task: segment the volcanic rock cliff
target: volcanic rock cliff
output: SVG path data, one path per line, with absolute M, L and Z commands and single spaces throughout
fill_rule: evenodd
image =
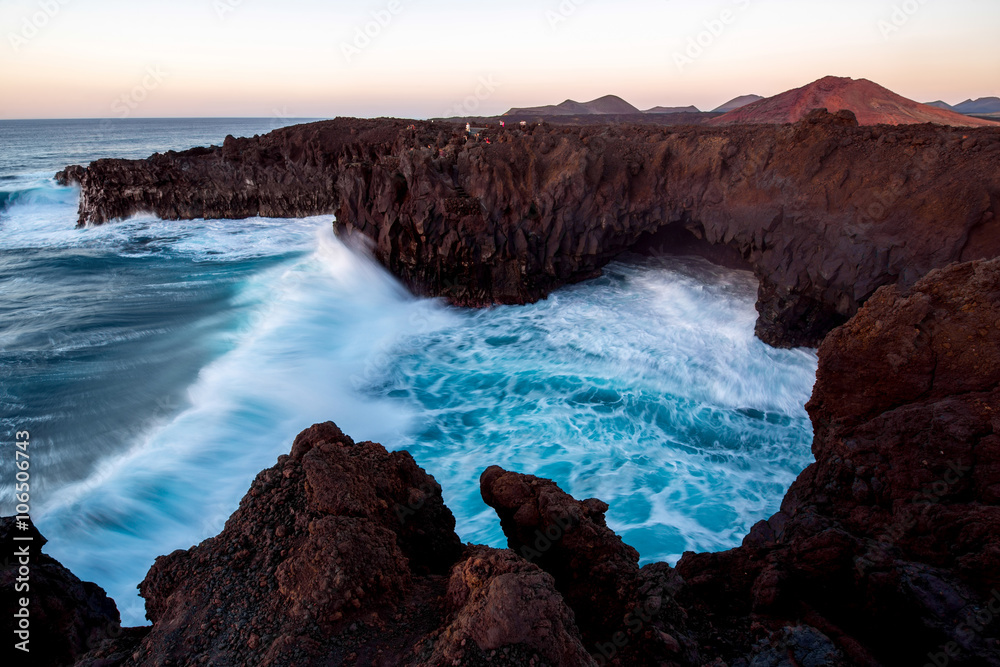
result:
M 381 445 L 354 442 L 330 422 L 304 431 L 276 466 L 261 473 L 221 534 L 194 548 L 159 558 L 140 587 L 153 628 L 112 635 L 76 663 L 92 667 L 120 665 L 701 665 L 755 667 L 787 665 L 1000 665 L 1000 260 L 959 264 L 932 273 L 908 289 L 884 286 L 848 324 L 822 343 L 816 392 L 808 407 L 816 430 L 813 464 L 795 481 L 778 514 L 756 525 L 739 548 L 716 554 L 685 554 L 675 569 L 661 563 L 638 567 L 638 554 L 607 526 L 601 500 L 576 501 L 550 481 L 490 467 L 480 476 L 483 499 L 496 510 L 510 549 L 460 545 L 438 485 L 405 452 L 388 453 Z M 61 633 L 91 627 L 102 603 L 77 600 L 71 586 L 61 600 L 48 597 L 41 604 L 68 610 Z M 118 627 L 115 610 L 103 609 L 111 627 Z
M 166 219 L 336 214 L 336 228 L 345 236 L 364 239 L 380 261 L 418 293 L 443 296 L 462 305 L 517 304 L 540 299 L 559 286 L 596 276 L 604 265 L 626 250 L 726 253 L 760 278 L 758 336 L 780 346 L 817 345 L 826 333 L 849 318 L 883 284 L 909 285 L 929 271 L 954 262 L 1000 255 L 1000 130 L 931 127 L 860 127 L 849 113 L 833 115 L 818 110 L 796 125 L 727 127 L 619 126 L 496 128 L 469 142 L 456 126 L 444 123 L 344 119 L 292 127 L 249 139 L 228 138 L 222 146 L 158 155 L 140 161 L 102 160 L 58 174 L 62 182 L 81 181 L 80 223 L 98 224 L 148 211 Z

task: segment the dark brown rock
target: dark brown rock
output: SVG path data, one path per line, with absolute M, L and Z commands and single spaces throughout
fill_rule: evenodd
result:
M 80 185 L 87 171 L 85 168 L 78 165 L 74 165 L 66 168 L 66 169 L 56 173 L 54 178 L 60 186 Z
M 275 467 L 261 473 L 222 533 L 192 549 L 158 559 L 140 588 L 154 627 L 134 659 L 139 664 L 172 660 L 179 664 L 193 664 L 195 656 L 208 656 L 213 665 L 327 664 L 329 654 L 344 660 L 352 653 L 379 654 L 378 664 L 396 664 L 411 649 L 413 639 L 438 626 L 443 611 L 437 600 L 444 591 L 444 580 L 433 573 L 447 573 L 462 553 L 452 517 L 440 498 L 440 487 L 404 453 L 390 453 L 374 443 L 355 443 L 331 423 L 314 426 L 297 437 L 290 456 L 282 457 Z M 401 623 L 397 616 L 404 607 L 416 617 Z M 410 515 L 397 512 L 403 506 L 415 508 Z
M 760 278 L 758 336 L 779 346 L 818 345 L 827 332 L 846 321 L 883 284 L 909 286 L 929 271 L 954 262 L 1000 256 L 1000 129 L 915 126 L 859 127 L 852 117 L 817 111 L 795 125 L 709 127 L 612 124 L 581 126 L 532 125 L 528 130 L 492 128 L 483 135 L 491 141 L 465 141 L 456 124 L 342 119 L 287 128 L 253 139 L 227 139 L 224 146 L 155 156 L 143 161 L 99 160 L 84 172 L 79 222 L 98 224 L 146 210 L 168 219 L 336 214 L 336 228 L 347 237 L 360 236 L 383 264 L 420 294 L 444 296 L 458 305 L 520 304 L 542 298 L 560 286 L 597 276 L 607 262 L 666 230 L 665 242 L 652 245 L 659 252 L 690 251 L 690 243 L 726 248 Z
M 332 423 L 315 425 L 297 436 L 290 456 L 282 457 L 274 468 L 261 473 L 221 534 L 194 548 L 158 559 L 140 588 L 154 628 L 128 658 L 109 664 L 242 665 L 496 665 L 589 665 L 573 615 L 547 573 L 509 552 L 480 547 L 462 548 L 454 531 L 454 519 L 441 500 L 440 487 L 404 453 L 390 453 L 374 443 L 355 443 Z
M 881 289 L 849 324 L 834 331 L 821 346 L 818 382 L 809 409 L 816 432 L 813 448 L 817 461 L 799 477 L 784 500 L 781 513 L 754 528 L 741 548 L 724 554 L 685 555 L 677 569 L 688 583 L 680 599 L 691 613 L 704 613 L 716 628 L 739 627 L 741 623 L 784 624 L 800 618 L 826 634 L 847 657 L 859 664 L 924 664 L 949 649 L 948 665 L 1000 665 L 1000 621 L 973 632 L 969 623 L 992 602 L 1000 613 L 1000 513 L 995 488 L 1000 457 L 995 431 L 1000 403 L 1000 260 L 956 265 L 930 274 L 906 291 L 893 286 Z M 720 630 L 723 641 L 740 642 Z
M 595 498 L 580 502 L 564 492 L 552 481 L 505 471 L 495 466 L 486 470 L 480 479 L 484 502 L 496 510 L 507 538 L 510 549 L 553 575 L 558 589 L 576 614 L 579 626 L 588 646 L 609 639 L 626 614 L 629 603 L 634 598 L 639 572 L 639 553 L 607 527 L 604 515 L 609 506 Z
M 79 579 L 57 561 L 41 551 L 46 541 L 29 520 L 27 530 L 19 530 L 14 517 L 0 518 L 0 546 L 3 550 L 3 566 L 0 570 L 0 590 L 3 594 L 0 614 L 4 620 L 3 654 L 9 656 L 3 664 L 30 665 L 34 667 L 56 667 L 75 663 L 78 658 L 107 641 L 122 636 L 119 613 L 115 604 L 98 585 Z M 21 599 L 29 600 L 27 637 L 18 637 L 13 631 L 20 629 Z M 24 639 L 28 640 L 26 653 L 16 648 Z M 14 538 L 32 538 L 28 542 Z
M 448 602 L 452 612 L 452 621 L 441 632 L 435 643 L 433 654 L 427 662 L 432 665 L 466 664 L 467 653 L 490 655 L 512 646 L 523 656 L 553 665 L 591 665 L 595 663 L 583 646 L 573 614 L 556 588 L 552 576 L 512 552 L 474 546 L 467 554 L 467 558 L 454 568 L 448 587 Z
M 674 569 L 661 562 L 638 568 L 638 555 L 605 524 L 606 505 L 598 500 L 576 501 L 550 481 L 491 467 L 481 477 L 483 499 L 497 510 L 511 550 L 459 545 L 437 485 L 405 453 L 389 453 L 374 443 L 355 443 L 332 424 L 317 425 L 298 436 L 291 454 L 260 475 L 220 536 L 158 560 L 141 586 L 153 626 L 144 640 L 135 632 L 101 643 L 80 665 L 458 665 L 810 665 L 919 665 L 1000 666 L 1000 264 L 1000 259 L 954 265 L 931 273 L 906 290 L 891 285 L 880 290 L 848 325 L 835 330 L 820 349 L 820 371 L 810 411 L 816 433 L 813 448 L 817 461 L 796 480 L 777 515 L 756 525 L 740 547 L 720 554 L 686 554 Z M 58 627 L 87 627 L 84 601 L 62 593 L 50 607 L 66 611 Z

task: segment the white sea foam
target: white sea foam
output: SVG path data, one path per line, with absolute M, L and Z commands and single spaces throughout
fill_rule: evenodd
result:
M 754 522 L 774 512 L 792 479 L 809 461 L 810 427 L 803 408 L 815 379 L 816 357 L 810 350 L 773 350 L 753 338 L 755 282 L 750 274 L 719 269 L 699 260 L 640 261 L 612 264 L 601 279 L 565 288 L 537 305 L 469 311 L 414 297 L 365 254 L 347 248 L 331 234 L 331 219 L 164 222 L 146 215 L 94 229 L 76 230 L 74 190 L 52 187 L 41 199 L 9 208 L 0 220 L 0 249 L 45 252 L 33 275 L 13 271 L 5 286 L 26 325 L 0 328 L 0 352 L 17 351 L 19 363 L 42 375 L 63 373 L 85 352 L 107 388 L 52 398 L 50 404 L 32 406 L 14 395 L 17 410 L 35 410 L 32 420 L 52 445 L 45 463 L 53 481 L 44 490 L 36 517 L 51 542 L 46 549 L 84 579 L 98 581 L 119 603 L 126 623 L 140 623 L 144 612 L 134 589 L 156 556 L 189 546 L 219 531 L 258 471 L 273 464 L 303 427 L 331 419 L 357 439 L 376 439 L 392 449 L 406 447 L 441 483 L 463 539 L 504 546 L 496 515 L 481 502 L 477 478 L 487 464 L 552 478 L 577 497 L 598 497 L 610 503 L 609 523 L 648 560 L 675 559 L 683 551 L 734 547 Z M 122 394 L 149 392 L 179 392 L 181 400 L 125 428 L 104 430 Z M 43 298 L 54 285 L 39 267 L 58 272 L 63 262 L 87 277 L 62 287 L 71 298 Z M 100 435 L 72 441 L 45 428 L 75 417 Z M 153 385 L 172 371 L 173 357 L 186 349 L 197 350 L 192 373 Z M 185 299 L 204 294 L 193 316 Z M 79 476 L 81 456 L 94 466 Z M 61 325 L 42 337 L 46 321 Z
M 95 579 L 110 588 L 131 623 L 143 616 L 133 590 L 156 554 L 187 547 L 219 531 L 258 471 L 273 464 L 278 455 L 286 453 L 295 434 L 309 424 L 332 419 L 358 438 L 398 443 L 413 417 L 410 409 L 365 395 L 356 389 L 368 363 L 385 342 L 413 332 L 411 322 L 425 322 L 424 331 L 444 315 L 437 303 L 412 299 L 399 285 L 366 258 L 353 254 L 334 239 L 328 225 L 316 230 L 316 252 L 254 276 L 244 287 L 240 298 L 251 305 L 246 323 L 230 342 L 231 351 L 206 367 L 186 394 L 189 407 L 139 438 L 128 452 L 105 461 L 90 477 L 66 486 L 40 507 L 39 523 L 51 538 L 49 550 L 82 576 Z

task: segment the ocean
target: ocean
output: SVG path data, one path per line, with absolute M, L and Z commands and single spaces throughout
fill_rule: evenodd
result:
M 0 431 L 6 454 L 0 455 L 0 515 L 14 514 L 14 433 L 31 431 L 31 516 L 49 541 L 45 550 L 83 579 L 99 583 L 116 601 L 128 626 L 147 623 L 136 588 L 156 556 L 191 546 L 219 532 L 258 472 L 289 451 L 294 435 L 315 422 L 332 420 L 356 440 L 373 440 L 408 452 L 441 483 L 462 540 L 505 547 L 498 520 L 479 495 L 478 477 L 489 464 L 553 479 L 576 498 L 597 497 L 609 503 L 608 523 L 648 561 L 676 561 L 684 551 L 724 550 L 738 545 L 753 523 L 774 513 L 791 482 L 811 461 L 812 428 L 804 409 L 816 378 L 815 350 L 774 350 L 754 338 L 756 280 L 749 273 L 723 269 L 694 258 L 627 257 L 608 266 L 602 277 L 562 289 L 536 305 L 469 310 L 414 296 L 370 257 L 344 246 L 332 232 L 333 218 L 163 221 L 147 214 L 97 228 L 75 229 L 79 190 L 54 183 L 55 170 L 104 157 L 143 158 L 155 152 L 221 143 L 226 135 L 253 136 L 292 122 L 269 119 L 0 121 Z

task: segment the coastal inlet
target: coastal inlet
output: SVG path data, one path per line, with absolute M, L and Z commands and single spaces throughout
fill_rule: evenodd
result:
M 815 380 L 816 356 L 809 350 L 775 350 L 753 338 L 755 281 L 749 273 L 719 269 L 702 260 L 631 257 L 612 264 L 601 278 L 561 289 L 539 304 L 469 311 L 413 296 L 372 259 L 347 248 L 332 235 L 331 219 L 164 222 L 146 215 L 96 229 L 73 230 L 77 200 L 73 189 L 49 187 L 9 208 L 2 219 L 4 256 L 0 279 L 17 313 L 1 325 L 6 421 L 17 417 L 40 434 L 35 451 L 44 474 L 36 520 L 50 540 L 49 552 L 82 578 L 100 583 L 117 601 L 126 624 L 144 623 L 144 609 L 134 590 L 157 555 L 190 546 L 218 532 L 257 472 L 272 464 L 303 425 L 333 418 L 356 437 L 410 450 L 440 482 L 464 540 L 503 547 L 501 527 L 479 496 L 478 477 L 487 462 L 550 477 L 580 497 L 598 496 L 611 504 L 609 521 L 647 560 L 675 560 L 684 551 L 735 547 L 754 521 L 773 513 L 790 482 L 810 461 L 811 428 L 803 408 Z

